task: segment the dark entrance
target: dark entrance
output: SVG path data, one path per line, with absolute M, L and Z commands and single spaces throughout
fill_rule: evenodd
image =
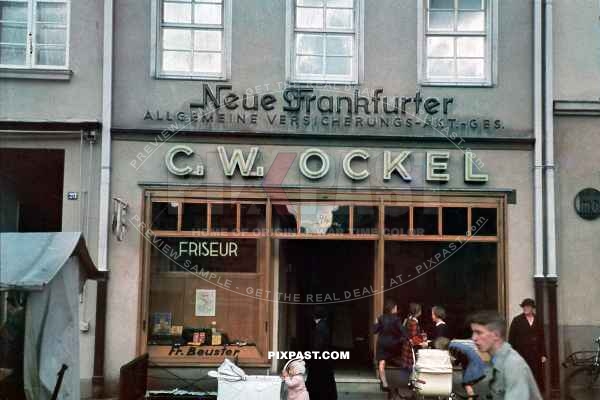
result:
M 280 243 L 280 278 L 281 288 L 284 293 L 298 294 L 302 302 L 318 304 L 328 299 L 340 299 L 342 301 L 324 305 L 329 315 L 332 337 L 332 350 L 349 351 L 351 359 L 335 361 L 336 370 L 345 369 L 368 369 L 372 364 L 372 357 L 370 347 L 370 329 L 373 321 L 372 308 L 373 297 L 365 297 L 357 300 L 343 301 L 351 292 L 353 297 L 356 290 L 363 294 L 365 290 L 370 290 L 373 282 L 375 241 L 347 240 L 285 240 Z M 281 350 L 306 350 L 309 345 L 308 340 L 313 323 L 312 319 L 313 305 L 296 305 L 282 304 L 280 321 L 282 344 Z

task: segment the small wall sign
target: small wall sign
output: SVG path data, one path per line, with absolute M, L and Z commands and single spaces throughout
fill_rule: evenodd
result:
M 588 220 L 594 220 L 600 217 L 600 191 L 593 188 L 587 188 L 580 191 L 576 196 L 574 200 L 574 206 L 577 213 L 581 218 Z

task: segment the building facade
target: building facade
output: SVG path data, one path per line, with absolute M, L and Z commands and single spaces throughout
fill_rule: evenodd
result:
M 535 296 L 550 332 L 552 388 L 558 389 L 558 359 L 586 344 L 597 331 L 598 317 L 592 310 L 596 221 L 581 220 L 572 204 L 579 189 L 598 186 L 594 168 L 595 89 L 579 78 L 582 73 L 591 81 L 597 72 L 597 2 L 489 0 L 247 0 L 172 0 L 89 2 L 65 2 L 44 13 L 44 1 L 9 2 L 0 19 L 11 39 L 0 39 L 0 145 L 3 156 L 2 230 L 20 229 L 13 215 L 24 197 L 39 199 L 23 182 L 44 180 L 33 173 L 42 169 L 54 170 L 55 214 L 33 219 L 61 221 L 46 229 L 83 231 L 96 263 L 110 272 L 106 292 L 91 285 L 85 296 L 89 316 L 82 316 L 82 345 L 84 393 L 92 393 L 91 376 L 108 394 L 117 392 L 120 367 L 145 352 L 155 367 L 151 387 L 172 387 L 164 369 L 188 379 L 199 379 L 226 357 L 236 357 L 243 367 L 265 373 L 281 368 L 268 352 L 306 348 L 307 322 L 316 305 L 324 305 L 330 314 L 334 348 L 350 352 L 350 360 L 335 362 L 346 377 L 373 367 L 374 341 L 370 326 L 388 297 L 398 301 L 404 314 L 410 301 L 423 304 L 425 326 L 431 306 L 445 305 L 454 336 L 467 336 L 466 315 L 481 308 L 496 309 L 510 319 L 520 312 L 520 301 Z M 56 149 L 43 167 L 15 168 L 28 155 L 38 161 L 37 149 Z M 549 211 L 548 185 L 556 189 L 556 217 Z M 103 210 L 112 198 L 110 234 Z M 21 173 L 20 180 L 3 179 Z M 96 319 L 96 306 L 104 317 Z M 106 177 L 110 170 L 110 194 Z

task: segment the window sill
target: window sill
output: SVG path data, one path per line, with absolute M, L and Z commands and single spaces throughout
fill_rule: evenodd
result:
M 492 82 L 488 81 L 476 82 L 447 82 L 425 81 L 419 82 L 420 86 L 429 87 L 477 87 L 488 88 L 496 86 Z
M 287 81 L 288 84 L 298 86 L 358 86 L 360 83 L 357 81 L 318 81 L 310 80 L 292 79 Z
M 23 68 L 0 68 L 0 78 L 19 79 L 49 80 L 69 81 L 73 75 L 73 71 L 68 69 L 45 69 Z
M 161 80 L 183 80 L 206 81 L 210 81 L 225 82 L 229 80 L 227 77 L 200 76 L 188 75 L 166 74 L 157 74 L 159 75 L 154 75 L 154 79 Z

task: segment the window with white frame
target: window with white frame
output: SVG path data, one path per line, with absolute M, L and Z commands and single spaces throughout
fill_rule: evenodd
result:
M 425 3 L 422 25 L 421 79 L 422 83 L 443 84 L 464 84 L 483 85 L 492 83 L 493 56 L 492 52 L 494 36 L 492 26 L 493 19 L 492 14 L 495 0 L 421 0 Z
M 215 79 L 223 79 L 227 78 L 229 58 L 228 54 L 231 13 L 229 8 L 231 0 L 156 0 L 158 8 L 158 19 L 156 72 L 159 77 L 181 77 Z
M 288 0 L 288 13 L 291 13 L 288 26 L 288 77 L 291 81 L 308 82 L 357 83 L 361 54 L 360 43 L 361 4 L 360 0 Z
M 68 64 L 69 20 L 69 0 L 14 0 L 8 1 L 0 0 L 0 67 L 19 68 L 67 68 Z

